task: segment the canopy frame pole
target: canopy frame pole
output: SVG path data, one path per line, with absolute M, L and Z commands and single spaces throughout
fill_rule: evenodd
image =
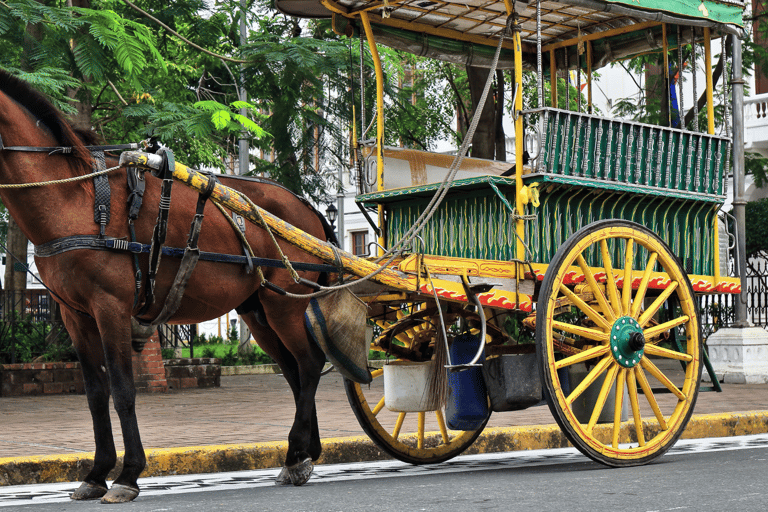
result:
M 367 12 L 363 11 L 359 15 L 365 31 L 375 70 L 376 80 L 376 106 L 377 126 L 376 145 L 377 167 L 377 190 L 380 191 L 384 190 L 384 164 L 383 155 L 384 133 L 384 120 L 383 87 L 384 76 L 379 53 L 376 44 Z M 378 239 L 378 255 L 381 255 L 386 242 L 383 235 L 384 231 L 384 210 L 381 204 L 378 207 L 378 224 L 382 234 Z

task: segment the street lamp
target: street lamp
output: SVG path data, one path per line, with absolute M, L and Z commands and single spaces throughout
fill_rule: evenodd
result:
M 331 225 L 331 227 L 335 232 L 335 223 L 337 219 L 338 211 L 335 205 L 331 203 L 326 210 L 326 214 L 327 218 Z

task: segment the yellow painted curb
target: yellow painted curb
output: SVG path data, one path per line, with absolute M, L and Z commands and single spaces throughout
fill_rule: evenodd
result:
M 281 467 L 288 442 L 263 443 L 154 449 L 146 449 L 147 466 L 142 477 L 221 472 Z M 83 480 L 92 465 L 93 453 L 76 454 L 12 458 L 0 458 L 0 486 Z M 470 454 L 557 448 L 571 445 L 557 425 L 543 425 L 500 428 L 488 428 L 465 453 Z M 768 433 L 768 411 L 751 411 L 742 413 L 694 415 L 682 435 L 684 439 L 723 437 Z M 329 438 L 322 441 L 323 453 L 317 464 L 345 463 L 389 459 L 368 437 Z M 118 465 L 109 478 L 114 478 L 121 469 L 123 452 L 118 452 Z M 427 432 L 427 436 L 440 434 Z

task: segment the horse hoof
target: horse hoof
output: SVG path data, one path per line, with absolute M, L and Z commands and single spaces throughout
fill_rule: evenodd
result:
M 92 500 L 102 498 L 109 490 L 104 486 L 99 485 L 87 482 L 83 482 L 78 489 L 73 492 L 70 497 L 73 500 Z
M 113 484 L 109 491 L 105 494 L 101 500 L 101 503 L 107 504 L 116 503 L 126 503 L 134 500 L 139 494 L 139 489 L 120 484 Z
M 288 485 L 292 484 L 291 478 L 288 471 L 287 467 L 283 467 L 277 477 L 276 476 L 275 485 Z
M 313 471 L 313 464 L 310 458 L 307 458 L 302 461 L 294 465 L 286 467 L 287 471 L 294 486 L 298 486 L 302 485 L 308 481 Z

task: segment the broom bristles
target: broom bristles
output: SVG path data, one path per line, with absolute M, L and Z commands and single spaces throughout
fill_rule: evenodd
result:
M 436 409 L 442 409 L 446 403 L 447 397 L 447 370 L 444 368 L 448 361 L 448 356 L 445 342 L 443 338 L 443 334 L 442 329 L 436 329 L 434 353 L 432 360 L 432 367 L 425 392 L 427 396 L 434 401 Z

